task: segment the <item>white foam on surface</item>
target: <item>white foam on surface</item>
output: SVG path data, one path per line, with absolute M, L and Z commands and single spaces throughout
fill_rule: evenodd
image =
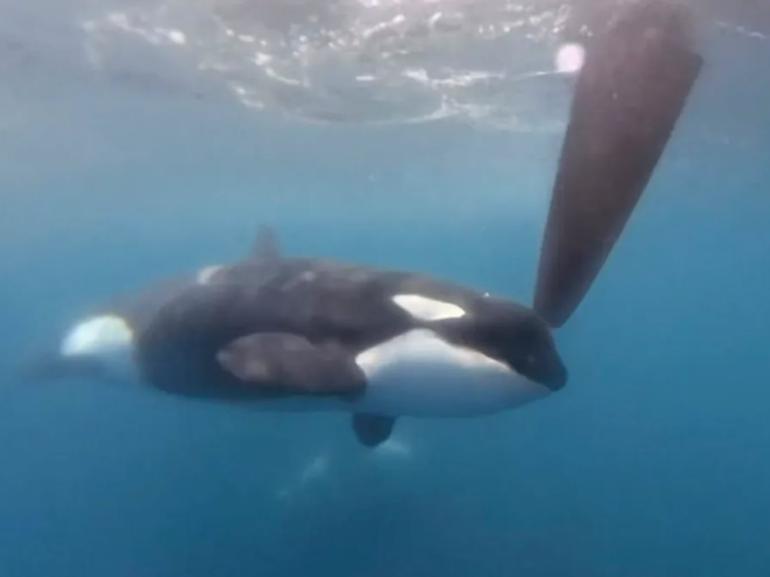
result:
M 573 14 L 572 6 L 556 0 L 543 0 L 515 3 L 492 0 L 443 0 L 439 2 L 390 0 L 302 2 L 302 11 L 281 0 L 221 0 L 181 2 L 174 0 L 150 0 L 141 3 L 99 9 L 99 3 L 80 20 L 86 52 L 104 73 L 114 73 L 112 65 L 120 66 L 126 45 L 146 43 L 159 52 L 174 49 L 174 63 L 208 75 L 211 82 L 224 85 L 241 104 L 254 110 L 278 111 L 312 121 L 370 123 L 374 124 L 435 122 L 453 118 L 500 129 L 551 131 L 563 128 L 563 117 L 552 118 L 554 101 L 560 94 L 566 110 L 570 93 L 569 87 L 554 79 L 546 99 L 539 96 L 542 86 L 532 73 L 553 71 L 552 55 Z

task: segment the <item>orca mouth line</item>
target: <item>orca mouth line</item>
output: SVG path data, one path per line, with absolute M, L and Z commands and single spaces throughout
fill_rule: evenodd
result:
M 559 362 L 558 366 L 542 378 L 541 382 L 554 392 L 560 390 L 565 387 L 568 379 L 568 371 L 563 363 Z
M 525 363 L 528 365 L 522 369 L 513 369 L 533 381 L 548 388 L 550 391 L 555 392 L 565 387 L 568 379 L 568 370 L 555 351 L 552 355 L 548 355 L 548 358 L 539 362 L 533 358 L 531 362 Z

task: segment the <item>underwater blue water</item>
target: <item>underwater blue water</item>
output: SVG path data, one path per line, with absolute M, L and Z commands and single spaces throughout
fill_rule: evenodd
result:
M 567 388 L 547 400 L 495 417 L 463 420 L 400 420 L 389 452 L 370 452 L 354 441 L 346 414 L 276 415 L 174 399 L 143 390 L 76 380 L 30 387 L 16 378 L 18 360 L 55 336 L 93 304 L 165 275 L 242 256 L 262 222 L 275 225 L 286 251 L 425 272 L 529 302 L 560 135 L 477 131 L 465 126 L 326 127 L 243 114 L 206 105 L 157 103 L 136 95 L 93 103 L 87 128 L 99 127 L 104 140 L 41 128 L 39 141 L 4 163 L 0 248 L 3 276 L 0 291 L 0 577 L 20 577 L 389 576 L 762 576 L 770 574 L 770 301 L 770 109 L 766 108 L 770 77 L 756 66 L 770 55 L 768 44 L 729 38 L 708 48 L 706 70 L 643 202 L 586 302 L 557 339 L 572 376 Z

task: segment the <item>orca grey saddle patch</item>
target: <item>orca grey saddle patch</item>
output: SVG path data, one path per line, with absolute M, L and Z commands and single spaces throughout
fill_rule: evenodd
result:
M 316 346 L 302 336 L 286 333 L 256 333 L 236 339 L 217 352 L 217 360 L 221 367 L 242 382 L 280 394 L 336 395 L 353 395 L 363 392 L 366 382 L 365 376 L 345 350 L 338 347 L 328 346 Z

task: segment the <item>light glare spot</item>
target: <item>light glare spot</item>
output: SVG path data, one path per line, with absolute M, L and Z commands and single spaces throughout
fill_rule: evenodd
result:
M 585 50 L 581 44 L 563 44 L 557 52 L 555 59 L 555 65 L 558 72 L 565 73 L 577 73 L 582 69 L 585 59 Z
M 170 30 L 168 36 L 171 41 L 176 44 L 182 45 L 186 43 L 186 35 L 182 32 L 178 30 Z

